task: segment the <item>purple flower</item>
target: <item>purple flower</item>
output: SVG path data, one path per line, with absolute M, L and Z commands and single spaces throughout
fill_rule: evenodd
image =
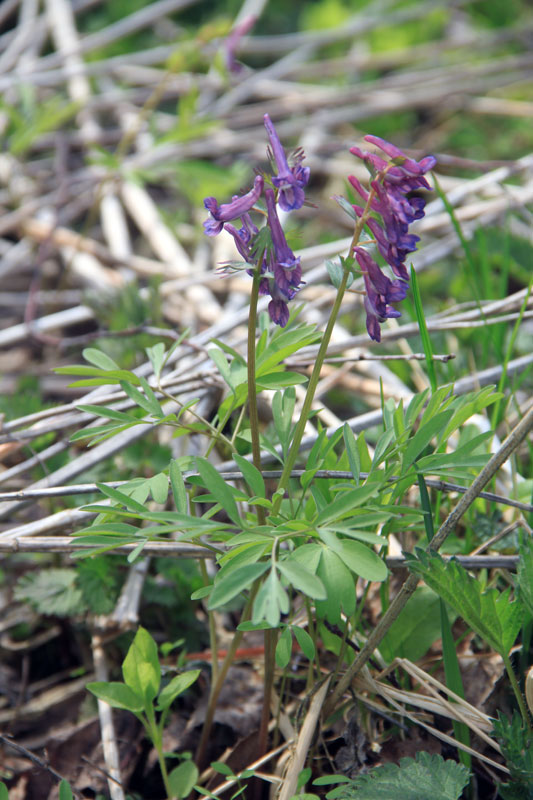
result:
M 265 195 L 267 210 L 267 223 L 270 229 L 275 259 L 271 260 L 274 276 L 280 289 L 287 295 L 289 286 L 296 288 L 300 283 L 302 272 L 300 264 L 300 258 L 296 257 L 288 245 L 277 213 L 274 190 L 266 188 Z
M 268 114 L 264 114 L 264 122 L 268 135 L 278 174 L 272 178 L 273 185 L 280 190 L 278 202 L 283 211 L 290 211 L 300 208 L 305 200 L 304 188 L 309 181 L 310 169 L 301 165 L 304 155 L 301 151 L 293 156 L 293 166 L 289 166 L 283 147 Z
M 229 72 L 237 73 L 242 69 L 242 65 L 238 63 L 235 57 L 235 52 L 239 44 L 242 37 L 248 33 L 255 23 L 258 18 L 254 15 L 249 15 L 233 28 L 225 40 L 224 45 L 226 61 L 226 66 Z
M 366 293 L 364 304 L 367 315 L 366 323 L 368 332 L 371 338 L 379 342 L 381 338 L 380 324 L 388 318 L 401 316 L 400 312 L 387 304 L 404 300 L 407 292 L 408 284 L 400 279 L 392 281 L 382 273 L 381 269 L 364 248 L 357 246 L 354 249 L 355 256 L 363 272 Z
M 252 209 L 263 191 L 264 181 L 263 177 L 258 175 L 254 181 L 254 186 L 247 194 L 240 196 L 235 195 L 230 203 L 219 205 L 214 197 L 209 197 L 204 199 L 204 206 L 209 211 L 211 216 L 204 223 L 204 231 L 209 236 L 216 236 L 223 228 L 225 223 L 240 218 Z

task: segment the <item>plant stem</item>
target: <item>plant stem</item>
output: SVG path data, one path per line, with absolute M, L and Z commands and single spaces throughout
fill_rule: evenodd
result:
M 499 449 L 490 459 L 461 498 L 454 509 L 444 521 L 426 549 L 427 552 L 436 552 L 487 483 L 491 480 L 501 466 L 522 443 L 533 428 L 533 408 L 531 408 L 506 438 Z M 358 656 L 334 689 L 325 709 L 326 717 L 330 714 L 334 706 L 372 655 L 418 585 L 418 576 L 411 574 L 407 579 L 382 618 L 371 634 Z
M 504 664 L 514 693 L 517 701 L 524 724 L 529 732 L 531 732 L 531 721 L 527 706 L 523 695 L 521 691 L 510 660 L 509 656 L 505 655 L 503 658 Z
M 263 253 L 260 253 L 257 266 L 254 272 L 250 302 L 248 326 L 247 368 L 248 378 L 248 397 L 253 463 L 257 470 L 261 472 L 260 435 L 257 402 L 256 379 L 256 343 L 257 309 L 260 282 L 261 278 L 259 265 L 263 258 Z M 259 526 L 265 523 L 264 507 L 257 505 L 256 509 Z
M 218 698 L 226 677 L 228 671 L 233 662 L 235 655 L 243 636 L 243 631 L 236 630 L 233 639 L 218 673 L 217 682 L 213 681 L 201 737 L 196 753 L 195 762 L 201 771 L 205 766 L 205 758 Z M 243 610 L 241 617 L 241 623 L 249 619 L 254 599 L 259 587 L 259 580 L 254 586 Z
M 218 676 L 218 650 L 214 612 L 208 610 L 209 637 L 210 641 L 211 657 L 211 678 L 213 683 L 216 683 Z M 206 564 L 204 559 L 199 559 L 201 575 L 205 586 L 209 585 L 209 579 Z
M 350 274 L 349 270 L 345 266 L 343 275 L 336 297 L 320 346 L 309 382 L 301 413 L 295 429 L 291 445 L 277 489 L 272 514 L 278 514 L 284 493 L 287 489 L 291 473 L 298 457 L 301 443 L 320 377 L 322 366 L 324 362 L 331 337 L 340 309 Z M 358 244 L 361 233 L 369 215 L 376 190 L 372 189 L 370 193 L 362 215 L 357 221 L 348 253 L 350 258 L 354 247 Z

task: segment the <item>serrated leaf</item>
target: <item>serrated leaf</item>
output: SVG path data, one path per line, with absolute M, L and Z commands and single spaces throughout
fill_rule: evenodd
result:
M 458 800 L 469 779 L 469 772 L 464 766 L 450 760 L 445 761 L 440 755 L 431 755 L 425 752 L 418 752 L 415 759 L 409 758 L 402 758 L 399 765 L 389 763 L 376 768 L 352 781 L 333 790 L 327 794 L 328 800 L 386 800 L 394 798 L 405 800 Z
M 530 537 L 521 541 L 519 551 L 520 556 L 517 569 L 517 573 L 518 595 L 528 612 L 530 616 L 533 616 L 533 546 Z
M 510 589 L 501 593 L 494 589 L 483 592 L 479 581 L 471 577 L 461 565 L 453 559 L 447 563 L 438 555 L 430 555 L 417 548 L 415 556 L 406 554 L 407 564 L 410 570 L 423 577 L 425 583 L 438 593 L 440 597 L 458 613 L 471 628 L 502 656 L 507 656 L 523 623 L 523 610 L 519 601 L 509 602 Z
M 42 614 L 64 617 L 76 615 L 83 611 L 87 608 L 80 588 L 76 585 L 77 573 L 75 569 L 67 568 L 49 568 L 41 571 L 29 573 L 21 577 L 16 585 L 14 595 L 17 600 L 30 603 Z
M 133 691 L 131 687 L 119 682 L 93 682 L 87 684 L 86 688 L 98 698 L 104 701 L 114 708 L 126 709 L 135 713 L 143 710 L 144 706 L 142 697 Z
M 275 650 L 275 659 L 277 666 L 281 669 L 285 669 L 290 660 L 292 652 L 292 637 L 290 628 L 286 627 L 281 634 L 278 639 Z
M 196 681 L 200 674 L 201 670 L 197 669 L 184 672 L 175 676 L 161 691 L 157 699 L 157 710 L 163 710 L 170 706 L 173 701 Z

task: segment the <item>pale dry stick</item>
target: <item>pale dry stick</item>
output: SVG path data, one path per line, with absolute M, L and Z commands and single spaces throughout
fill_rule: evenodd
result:
M 100 723 L 103 752 L 106 769 L 109 775 L 108 786 L 111 800 L 125 800 L 125 795 L 122 784 L 119 752 L 113 720 L 113 714 L 111 706 L 98 698 L 98 712 Z M 96 681 L 108 682 L 110 677 L 105 653 L 100 635 L 93 632 L 91 641 L 95 676 Z
M 521 444 L 533 428 L 533 406 L 506 438 L 499 449 L 490 459 L 440 527 L 426 549 L 427 552 L 437 552 L 440 547 L 483 488 L 492 478 L 503 464 Z M 328 708 L 330 712 L 349 686 L 351 682 L 372 655 L 418 585 L 419 577 L 413 574 L 407 579 L 354 661 L 339 682 L 328 701 Z
M 139 609 L 141 594 L 149 567 L 150 562 L 149 558 L 142 558 L 130 567 L 129 573 L 118 600 L 116 604 L 115 608 L 109 618 L 109 624 L 118 625 L 121 630 L 135 627 L 139 622 Z
M 95 33 L 89 34 L 81 38 L 78 45 L 72 52 L 80 55 L 105 46 L 123 37 L 154 24 L 159 19 L 170 13 L 175 13 L 193 4 L 195 0 L 159 0 L 127 16 Z M 63 64 L 63 55 L 55 53 L 40 58 L 36 65 L 41 72 Z
M 68 309 L 50 314 L 35 320 L 30 323 L 19 323 L 0 332 L 0 347 L 9 347 L 18 342 L 26 340 L 34 334 L 37 335 L 71 325 L 83 323 L 94 319 L 94 312 L 89 307 L 81 305 Z
M 38 4 L 37 0 L 22 0 L 19 16 L 18 24 L 15 30 L 15 35 L 0 57 L 0 74 L 6 73 L 13 65 L 30 42 L 35 37 L 34 30 L 34 24 L 38 8 Z
M 290 742 L 287 742 L 270 751 L 260 758 L 249 764 L 243 772 L 250 769 L 255 771 L 259 767 L 267 763 L 273 758 L 281 753 L 290 746 Z M 239 780 L 239 774 L 237 776 L 226 781 L 212 791 L 210 795 L 218 796 L 224 794 L 227 790 L 235 785 Z M 276 776 L 261 775 L 261 779 L 277 782 Z
M 80 107 L 77 118 L 82 138 L 89 142 L 100 135 L 100 127 L 85 106 L 91 94 L 90 84 L 83 73 L 83 62 L 79 50 L 79 41 L 72 6 L 69 0 L 45 0 L 49 27 L 56 50 L 56 57 L 60 58 L 64 65 L 68 94 L 74 102 L 79 103 Z
M 13 491 L 0 493 L 0 500 L 26 500 L 64 496 L 82 495 L 99 491 L 96 483 L 84 483 L 44 488 Z M 507 506 L 516 508 L 526 513 L 533 513 L 533 505 L 519 501 L 493 493 L 481 491 L 477 497 Z M 426 478 L 427 485 L 442 492 L 463 493 L 467 492 L 467 487 L 437 479 Z M 318 479 L 341 480 L 349 480 L 354 477 L 350 471 L 336 470 L 317 470 L 314 477 Z M 234 481 L 243 479 L 243 474 L 241 470 L 219 472 L 226 481 Z M 262 470 L 262 476 L 269 481 L 281 477 L 282 470 Z M 119 488 L 131 482 L 129 481 L 121 481 L 107 481 L 103 485 L 113 488 Z M 299 478 L 305 475 L 307 471 L 296 469 L 291 472 L 291 478 Z M 182 476 L 185 482 L 190 482 L 190 478 L 198 476 L 196 472 L 184 472 Z M 364 479 L 369 478 L 369 473 L 361 472 L 359 478 Z M 396 480 L 395 476 L 391 476 L 391 482 Z
M 297 791 L 298 778 L 301 772 L 304 767 L 307 756 L 329 687 L 330 677 L 328 676 L 323 683 L 314 694 L 311 701 L 310 706 L 299 734 L 297 742 L 285 776 L 282 788 L 279 796 L 279 800 L 290 800 Z

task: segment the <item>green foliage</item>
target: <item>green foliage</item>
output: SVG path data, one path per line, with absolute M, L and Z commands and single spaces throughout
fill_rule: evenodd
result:
M 441 627 L 439 617 L 439 597 L 433 590 L 425 586 L 419 586 L 407 602 L 399 616 L 391 626 L 380 645 L 380 650 L 385 659 L 390 662 L 396 657 L 402 657 L 414 661 L 423 657 L 430 647 L 441 635 Z
M 533 617 L 533 546 L 530 537 L 524 537 L 520 543 L 519 552 L 520 557 L 517 568 L 517 577 L 518 595 L 523 605 L 529 616 Z
M 81 589 L 76 586 L 77 574 L 75 569 L 67 568 L 53 568 L 45 570 L 29 573 L 21 577 L 15 589 L 15 599 L 32 604 L 41 614 L 65 617 L 78 614 L 85 610 L 85 606 Z
M 475 579 L 454 559 L 447 563 L 438 555 L 429 555 L 420 549 L 416 549 L 416 556 L 406 555 L 409 570 L 420 576 L 449 605 L 459 614 L 472 629 L 503 657 L 506 657 L 515 641 L 523 621 L 523 607 L 518 600 L 510 602 L 510 589 L 500 592 L 495 589 L 484 591 L 481 582 Z
M 506 764 L 511 774 L 512 781 L 499 786 L 499 791 L 503 800 L 531 800 L 533 796 L 533 739 L 530 731 L 516 712 L 510 721 L 499 713 L 498 718 L 494 720 L 493 734 L 499 741 Z
M 404 800 L 458 800 L 469 779 L 468 769 L 452 760 L 445 760 L 439 755 L 431 755 L 425 752 L 418 752 L 415 758 L 401 758 L 399 765 L 389 763 L 373 770 L 329 792 L 326 796 L 329 800 L 381 800 L 388 798 L 400 798 Z

